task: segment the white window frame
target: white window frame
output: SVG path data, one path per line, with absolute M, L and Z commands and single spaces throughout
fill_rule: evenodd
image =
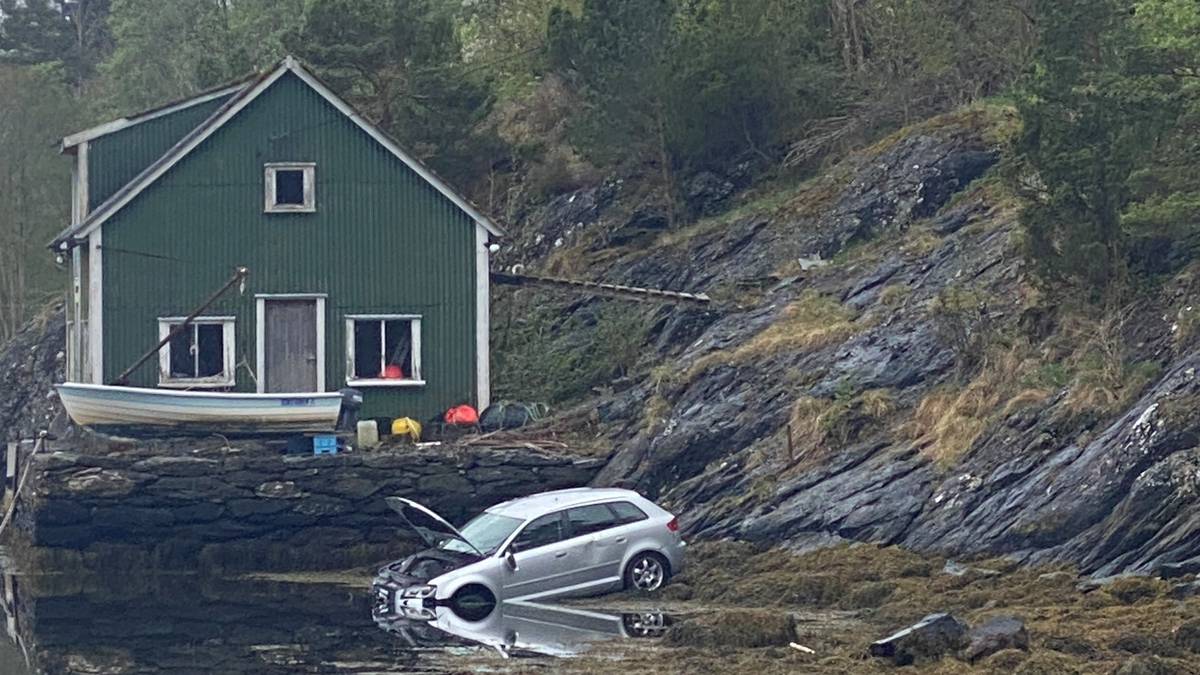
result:
M 170 372 L 171 357 L 170 353 L 171 345 L 167 342 L 159 351 L 159 373 L 158 386 L 166 388 L 224 388 L 236 386 L 236 365 L 235 361 L 236 347 L 235 316 L 209 316 L 194 318 L 188 328 L 194 331 L 198 325 L 223 325 L 223 372 L 216 376 L 199 378 L 185 378 L 171 377 Z M 158 321 L 160 342 L 168 336 L 172 325 L 183 323 L 187 317 L 160 317 Z
M 315 176 L 316 164 L 311 162 L 286 162 L 282 163 L 268 163 L 264 165 L 264 213 L 311 213 L 316 211 L 316 192 Z M 276 173 L 282 170 L 303 171 L 303 204 L 276 204 Z
M 348 386 L 363 387 L 417 387 L 426 385 L 421 363 L 421 328 L 422 316 L 411 314 L 356 314 L 345 316 L 346 338 L 346 382 Z M 359 321 L 381 321 L 381 332 L 385 321 L 402 320 L 410 322 L 412 353 L 411 359 L 413 372 L 406 379 L 355 378 L 355 344 L 354 333 L 355 323 Z M 385 365 L 381 354 L 381 372 Z

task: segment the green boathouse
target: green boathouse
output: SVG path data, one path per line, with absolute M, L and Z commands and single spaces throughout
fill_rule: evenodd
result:
M 127 380 L 133 386 L 259 392 L 333 391 L 350 386 L 365 393 L 363 415 L 428 418 L 462 402 L 482 408 L 489 403 L 489 239 L 502 233 L 493 223 L 290 57 L 268 73 L 161 108 L 65 137 L 62 150 L 73 158 L 72 224 L 51 243 L 71 269 L 68 318 L 68 381 L 110 383 L 242 267 L 250 269 L 245 287 L 225 294 Z

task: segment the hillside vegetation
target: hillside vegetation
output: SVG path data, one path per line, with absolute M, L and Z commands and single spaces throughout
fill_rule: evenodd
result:
M 551 425 L 611 442 L 616 456 L 599 481 L 636 487 L 679 508 L 691 535 L 810 545 L 861 539 L 934 551 L 1003 553 L 1030 560 L 1069 560 L 1094 573 L 1149 569 L 1195 555 L 1196 443 L 1196 233 L 1200 7 L 1188 0 L 937 0 L 929 2 L 820 0 L 383 0 L 83 0 L 64 10 L 51 0 L 0 0 L 0 82 L 17 95 L 0 98 L 0 339 L 8 338 L 56 286 L 41 245 L 65 220 L 65 162 L 43 161 L 61 133 L 209 87 L 294 53 L 415 153 L 473 197 L 511 232 L 494 262 L 560 275 L 709 293 L 716 300 L 708 310 L 629 304 L 527 290 L 498 292 L 492 325 L 499 397 L 546 401 L 560 412 Z

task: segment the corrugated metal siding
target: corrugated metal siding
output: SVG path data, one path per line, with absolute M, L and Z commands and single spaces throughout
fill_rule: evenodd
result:
M 91 141 L 89 145 L 89 211 L 99 205 L 167 151 L 185 135 L 200 124 L 228 100 L 231 94 L 146 121 Z
M 226 298 L 208 313 L 237 315 L 238 389 L 254 390 L 249 371 L 256 367 L 255 294 L 326 293 L 326 386 L 333 391 L 345 385 L 345 315 L 365 313 L 422 314 L 422 360 L 425 388 L 367 388 L 365 414 L 428 418 L 454 404 L 475 400 L 474 222 L 293 75 L 287 75 L 104 225 L 105 379 L 111 379 L 157 341 L 157 316 L 183 315 L 228 279 L 237 264 L 251 269 L 246 296 Z M 263 163 L 284 161 L 316 161 L 316 214 L 263 214 Z M 133 378 L 134 385 L 153 386 L 156 370 L 148 365 Z M 173 258 L 166 261 L 128 251 Z

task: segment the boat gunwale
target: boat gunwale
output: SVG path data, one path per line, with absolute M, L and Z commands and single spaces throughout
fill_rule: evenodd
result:
M 69 393 L 76 392 L 91 392 L 114 393 L 127 392 L 135 395 L 198 399 L 229 400 L 241 399 L 255 401 L 290 399 L 301 399 L 342 400 L 343 394 L 339 392 L 255 393 L 198 391 L 138 387 L 130 387 L 89 383 L 67 383 L 54 384 L 55 389 L 61 393 L 64 389 Z

